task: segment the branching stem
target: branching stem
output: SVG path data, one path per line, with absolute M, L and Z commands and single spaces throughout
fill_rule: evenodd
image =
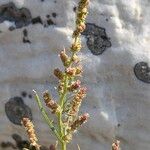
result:
M 34 89 L 33 91 L 35 95 L 35 100 L 36 100 L 38 105 L 43 117 L 50 128 L 54 134 L 55 134 L 59 141 L 63 141 L 62 140 L 59 134 L 58 133 L 58 132 L 55 128 L 53 124 L 53 121 L 49 119 L 49 118 L 45 110 L 42 105 L 41 101 L 36 91 Z

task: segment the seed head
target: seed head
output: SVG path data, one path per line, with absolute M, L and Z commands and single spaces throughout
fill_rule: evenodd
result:
M 76 90 L 80 87 L 81 83 L 81 82 L 82 81 L 78 80 L 74 82 L 68 87 L 68 89 L 71 93 L 72 92 Z
M 34 126 L 33 123 L 28 119 L 30 118 L 23 118 L 21 122 L 22 124 L 25 128 L 29 137 L 30 142 L 32 146 L 37 147 L 35 148 L 39 149 L 40 145 L 37 144 L 38 139 L 37 138 L 35 134 Z
M 120 141 L 116 140 L 118 141 L 115 141 L 112 145 L 112 150 L 121 150 L 120 147 Z
M 62 80 L 64 76 L 62 72 L 63 71 L 61 71 L 57 68 L 58 69 L 54 69 L 54 74 L 58 79 Z
M 52 113 L 56 113 L 60 111 L 60 108 L 58 104 L 53 100 L 48 92 L 49 91 L 45 91 L 43 94 L 43 98 L 47 107 L 50 108 Z
M 68 115 L 73 117 L 76 116 L 79 110 L 79 108 L 83 99 L 86 95 L 86 88 L 84 87 L 80 88 L 79 90 L 73 99 L 71 103 L 71 107 Z
M 68 55 L 66 54 L 65 49 L 61 51 L 59 56 L 60 56 L 62 62 L 64 66 L 68 66 L 69 61 L 70 59 Z

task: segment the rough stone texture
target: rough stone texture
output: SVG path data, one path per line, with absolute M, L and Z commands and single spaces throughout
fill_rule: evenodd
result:
M 87 45 L 93 55 L 99 55 L 103 53 L 108 47 L 111 47 L 111 43 L 109 38 L 107 36 L 105 29 L 101 27 L 96 26 L 95 24 L 87 23 L 86 24 L 86 28 L 82 34 L 83 35 L 85 35 L 87 39 Z
M 105 36 L 99 37 L 92 33 L 92 36 L 82 35 L 83 47 L 80 56 L 83 58 L 84 72 L 83 82 L 87 85 L 89 91 L 86 99 L 82 107 L 82 112 L 87 111 L 90 113 L 90 120 L 74 137 L 74 141 L 69 145 L 69 149 L 76 150 L 77 148 L 76 144 L 78 143 L 82 150 L 105 150 L 110 149 L 112 140 L 117 137 L 121 142 L 122 149 L 129 150 L 146 150 L 150 149 L 150 85 L 147 81 L 149 78 L 150 54 L 150 16 L 150 1 L 148 0 L 92 0 L 89 10 L 89 15 L 87 19 L 88 23 L 105 30 Z M 62 67 L 58 57 L 58 52 L 64 47 L 68 48 L 71 41 L 71 35 L 74 28 L 75 10 L 77 4 L 77 0 L 0 0 L 0 99 L 1 103 L 0 108 L 0 142 L 14 142 L 10 135 L 17 133 L 22 139 L 26 139 L 26 135 L 23 128 L 10 122 L 5 113 L 5 105 L 11 97 L 22 97 L 25 104 L 31 108 L 33 118 L 41 144 L 46 145 L 52 144 L 55 140 L 48 131 L 48 127 L 42 122 L 42 118 L 35 102 L 32 97 L 32 89 L 36 89 L 40 93 L 47 89 L 51 90 L 53 95 L 57 97 L 55 89 L 57 82 L 52 74 L 54 67 Z M 26 9 L 31 19 L 24 24 L 20 14 L 22 9 Z M 7 10 L 2 14 L 2 8 L 13 2 L 14 15 Z M 105 51 L 101 53 L 101 44 L 99 41 L 103 43 L 106 39 L 112 44 L 105 47 Z M 99 51 L 97 57 L 90 52 L 97 50 Z M 145 69 L 141 68 L 141 62 L 145 63 Z M 89 37 L 91 41 L 89 47 L 87 43 Z M 98 41 L 99 46 L 93 45 Z

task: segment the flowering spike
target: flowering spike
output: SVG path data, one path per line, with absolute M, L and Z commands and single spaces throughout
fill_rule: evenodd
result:
M 64 76 L 62 72 L 63 71 L 61 71 L 57 68 L 58 69 L 54 69 L 54 74 L 58 79 L 62 80 Z
M 74 131 L 72 132 L 77 131 L 75 130 L 83 124 L 83 123 L 87 122 L 88 117 L 89 119 L 89 115 L 90 114 L 86 113 L 80 116 L 79 117 L 77 120 L 72 123 L 71 127 L 71 131 Z
M 72 52 L 76 52 L 80 51 L 81 47 L 81 41 L 79 39 L 77 42 L 73 43 L 71 47 L 70 48 Z M 77 31 L 76 30 L 73 34 L 74 37 L 74 34 L 79 35 L 77 34 L 81 34 Z M 76 32 L 77 32 L 77 33 L 76 34 Z
M 37 138 L 35 134 L 34 126 L 33 123 L 28 119 L 30 118 L 23 118 L 21 124 L 22 122 L 22 124 L 25 128 L 29 137 L 29 139 L 32 147 L 33 145 L 35 147 L 39 150 L 40 146 L 40 145 L 37 144 L 38 139 Z
M 118 141 L 113 142 L 112 146 L 112 150 L 121 150 L 120 147 L 120 141 L 116 140 Z
M 86 95 L 86 88 L 84 87 L 80 88 L 79 90 L 73 99 L 71 103 L 71 107 L 69 111 L 69 114 L 68 115 L 73 117 L 76 116 L 77 112 L 78 114 L 79 108 L 83 99 Z
M 67 67 L 65 73 L 69 76 L 75 76 L 76 72 L 76 68 L 73 68 L 69 67 L 68 69 Z
M 81 82 L 82 81 L 78 80 L 74 82 L 68 87 L 68 89 L 71 93 L 72 92 L 75 90 L 76 90 L 80 87 L 81 83 Z
M 73 41 L 70 47 L 70 53 L 71 54 L 67 55 L 65 49 L 61 51 L 59 55 L 64 67 L 64 71 L 62 71 L 58 68 L 54 70 L 54 74 L 59 80 L 58 88 L 59 99 L 58 101 L 59 105 L 54 101 L 48 92 L 48 91 L 44 92 L 43 97 L 47 107 L 51 109 L 52 113 L 55 113 L 58 120 L 56 124 L 58 128 L 56 130 L 53 125 L 53 124 L 47 115 L 47 114 L 43 107 L 40 99 L 36 92 L 35 97 L 39 107 L 45 120 L 55 134 L 59 141 L 60 149 L 65 150 L 66 150 L 67 141 L 68 142 L 72 139 L 72 135 L 76 129 L 80 126 L 85 122 L 86 122 L 89 116 L 88 114 L 84 114 L 84 115 L 78 117 L 79 108 L 84 97 L 85 97 L 86 93 L 86 88 L 80 88 L 80 87 L 81 82 L 75 78 L 82 75 L 82 68 L 79 64 L 80 60 L 77 54 L 77 52 L 79 52 L 81 48 L 81 34 L 85 29 L 86 28 L 85 21 L 87 13 L 87 6 L 89 2 L 89 0 L 80 0 L 76 16 L 76 27 L 73 33 L 72 38 L 73 36 Z M 72 92 L 76 93 L 73 95 L 73 99 L 70 103 L 68 96 L 70 93 L 68 92 Z M 55 149 L 54 146 L 51 146 L 50 149 Z
M 80 126 L 86 122 L 87 122 L 88 117 L 89 119 L 89 114 L 87 113 L 84 114 L 78 117 L 79 118 L 75 120 L 70 126 L 67 131 L 67 134 L 62 138 L 67 142 L 69 142 L 72 138 L 72 133 L 74 133 Z
M 61 51 L 59 55 L 64 66 L 68 66 L 69 62 L 70 59 L 68 55 L 66 54 L 65 49 Z
M 74 73 L 78 76 L 80 76 L 81 75 L 83 71 L 82 66 L 77 66 L 76 69 L 76 73 Z
M 47 107 L 51 109 L 52 113 L 56 113 L 60 111 L 60 108 L 58 104 L 53 100 L 48 92 L 49 91 L 45 91 L 43 94 L 43 98 Z
M 72 61 L 76 63 L 77 63 L 81 60 L 80 59 L 75 53 L 72 58 Z

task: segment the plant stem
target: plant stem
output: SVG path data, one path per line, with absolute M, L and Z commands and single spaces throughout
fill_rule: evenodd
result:
M 58 122 L 59 134 L 62 139 L 63 136 L 63 129 L 62 116 L 62 112 L 59 112 L 58 115 Z
M 66 142 L 62 142 L 61 145 L 62 143 L 61 147 L 63 148 L 60 149 L 65 150 L 66 150 Z
M 49 118 L 45 110 L 42 105 L 41 101 L 36 91 L 34 89 L 33 91 L 35 95 L 35 99 L 37 102 L 40 110 L 43 116 L 43 117 L 48 125 L 52 131 L 56 136 L 61 143 L 62 141 L 62 140 L 59 134 L 55 128 L 52 123 L 53 121 L 49 119 Z
M 60 105 L 63 111 L 64 105 L 64 104 L 66 97 L 67 93 L 68 79 L 67 75 L 65 73 L 64 86 L 64 91 L 61 96 L 60 101 Z
M 66 98 L 67 91 L 68 81 L 67 75 L 65 75 L 64 86 L 64 91 L 61 96 L 59 101 L 60 107 L 61 105 L 61 110 L 58 114 L 57 117 L 58 115 L 58 122 L 59 134 L 61 138 L 64 136 L 64 129 L 63 131 L 64 127 L 62 120 L 62 112 L 64 107 L 64 103 Z M 66 150 L 66 142 L 65 141 L 62 141 L 60 142 L 61 150 Z

